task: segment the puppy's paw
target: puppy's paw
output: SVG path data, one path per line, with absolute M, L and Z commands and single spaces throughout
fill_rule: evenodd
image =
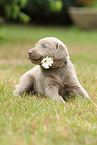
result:
M 60 105 L 61 103 L 65 105 L 66 104 L 63 98 L 61 97 L 57 97 L 52 100 L 54 100 L 58 102 Z
M 62 98 L 62 102 L 65 106 L 66 103 Z
M 16 85 L 15 86 L 15 91 L 18 87 L 18 84 Z
M 16 90 L 14 90 L 13 95 L 16 96 L 21 97 L 21 95 L 17 93 L 16 94 Z
M 85 96 L 85 100 L 86 99 L 92 100 L 91 99 L 89 96 Z

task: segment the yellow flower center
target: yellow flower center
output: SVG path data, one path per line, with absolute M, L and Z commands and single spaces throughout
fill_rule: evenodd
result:
M 47 62 L 47 60 L 44 60 L 44 62 Z

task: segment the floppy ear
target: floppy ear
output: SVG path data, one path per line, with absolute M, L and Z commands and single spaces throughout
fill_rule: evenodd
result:
M 69 55 L 68 51 L 65 45 L 63 44 L 57 44 L 56 46 L 55 59 L 61 59 Z

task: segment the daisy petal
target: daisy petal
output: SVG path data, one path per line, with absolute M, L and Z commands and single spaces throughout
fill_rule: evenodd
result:
M 43 58 L 42 62 L 41 60 L 42 66 L 46 69 L 48 69 L 50 65 L 51 67 L 53 63 L 53 59 L 52 58 L 47 56 L 46 58 Z

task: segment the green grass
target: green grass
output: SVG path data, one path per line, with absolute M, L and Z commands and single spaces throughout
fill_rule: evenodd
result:
M 73 27 L 68 28 L 58 27 L 43 27 L 11 25 L 6 25 L 0 28 L 0 83 L 1 81 L 0 88 L 0 145 L 62 145 L 97 145 L 97 108 L 88 100 L 76 98 L 72 98 L 66 101 L 66 105 L 60 104 L 56 102 L 38 95 L 33 96 L 29 95 L 25 96 L 25 95 L 21 98 L 13 96 L 14 85 L 16 84 L 20 76 L 25 72 L 32 68 L 34 65 L 30 63 L 27 57 L 27 53 L 29 49 L 33 47 L 36 42 L 43 37 L 52 36 L 56 37 L 63 41 L 67 46 L 70 54 L 71 60 L 75 66 L 78 78 L 83 87 L 87 90 L 89 95 L 94 103 L 97 104 L 97 31 L 86 32 L 82 31 L 77 28 Z

